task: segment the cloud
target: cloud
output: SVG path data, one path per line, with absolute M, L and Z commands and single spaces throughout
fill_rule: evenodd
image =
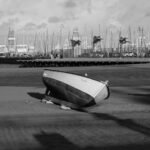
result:
M 53 16 L 51 17 L 49 17 L 48 22 L 51 23 L 59 23 L 65 20 L 61 17 Z
M 36 27 L 39 29 L 43 29 L 47 28 L 47 24 L 46 23 L 42 23 Z
M 27 31 L 31 30 L 35 30 L 37 27 L 37 25 L 31 22 L 29 23 L 27 23 L 24 27 L 23 29 L 25 30 L 29 30 Z
M 66 14 L 66 15 L 60 17 L 56 16 L 53 16 L 49 17 L 48 22 L 51 23 L 63 23 L 69 21 L 77 20 L 79 18 L 70 12 L 70 14 Z
M 0 25 L 1 33 L 0 31 L 1 35 L 3 35 L 8 34 L 9 24 L 9 22 L 5 22 Z
M 116 1 L 115 5 L 111 5 L 109 13 L 108 18 L 114 19 L 121 24 L 122 24 L 122 26 L 126 27 L 130 25 L 137 26 L 141 24 L 144 24 L 142 25 L 147 26 L 148 22 L 144 19 L 150 15 L 149 10 L 150 1 L 148 0 L 127 0 L 125 1 Z
M 87 5 L 87 9 L 89 13 L 92 13 L 92 0 L 89 0 Z
M 60 6 L 62 6 L 64 10 L 65 11 L 69 13 L 68 11 L 70 11 L 76 13 L 80 13 L 86 11 L 90 13 L 92 12 L 92 0 L 65 0 L 65 1 L 60 3 Z
M 119 21 L 115 20 L 114 21 L 113 19 L 109 21 L 109 27 L 112 29 L 119 29 L 123 26 L 122 25 Z
M 145 13 L 145 17 L 150 17 L 150 11 L 148 11 Z
M 47 24 L 46 23 L 42 23 L 38 25 L 32 22 L 30 22 L 26 24 L 22 27 L 24 28 L 20 28 L 20 32 L 21 30 L 28 31 L 37 31 L 39 29 L 46 29 L 47 28 Z
M 12 22 L 16 24 L 15 25 L 16 29 L 26 28 L 27 29 L 34 28 L 33 24 L 38 26 L 44 22 L 49 24 L 49 28 L 51 28 L 51 24 L 60 23 L 66 23 L 70 24 L 75 22 L 76 20 L 76 25 L 81 25 L 83 20 L 83 25 L 86 17 L 91 13 L 92 13 L 92 0 L 54 0 L 56 1 L 48 0 L 28 0 L 24 1 L 20 0 L 0 0 L 0 24 L 2 24 L 9 21 L 11 23 L 9 20 L 17 20 Z M 29 23 L 32 22 L 34 24 Z
M 77 7 L 77 4 L 75 0 L 69 0 L 65 1 L 62 5 L 66 8 L 73 8 Z
M 4 12 L 2 11 L 0 11 L 0 17 L 1 19 L 4 15 Z
M 121 28 L 119 27 L 125 28 L 129 25 L 136 25 L 143 24 L 143 26 L 148 26 L 149 22 L 150 10 L 149 12 L 150 0 L 124 0 L 126 1 L 120 0 L 54 0 L 56 1 L 50 0 L 0 0 L 0 33 L 2 32 L 4 23 L 10 23 L 15 24 L 16 29 L 22 29 L 24 28 L 29 31 L 34 28 L 39 29 L 48 28 L 52 31 L 57 28 L 57 25 L 63 23 L 69 28 L 79 27 L 80 29 L 84 30 L 83 28 L 86 24 L 90 28 L 97 29 L 99 24 L 105 27 L 110 26 L 114 28 Z

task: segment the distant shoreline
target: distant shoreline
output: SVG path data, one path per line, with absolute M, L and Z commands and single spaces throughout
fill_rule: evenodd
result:
M 0 68 L 19 68 L 19 64 L 0 64 Z

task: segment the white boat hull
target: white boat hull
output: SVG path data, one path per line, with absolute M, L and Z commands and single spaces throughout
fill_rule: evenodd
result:
M 50 70 L 45 70 L 43 74 L 43 81 L 47 88 L 51 92 L 51 96 L 52 96 L 61 100 L 64 101 L 75 104 L 76 105 L 79 107 L 85 107 L 92 106 L 98 104 L 100 104 L 101 101 L 108 98 L 109 96 L 109 89 L 107 85 L 103 82 L 99 82 L 86 77 L 81 76 L 69 73 L 62 72 Z

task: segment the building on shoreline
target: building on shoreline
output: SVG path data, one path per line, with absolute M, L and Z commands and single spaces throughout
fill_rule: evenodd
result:
M 9 52 L 8 51 L 8 47 L 7 49 L 6 45 L 0 45 L 0 58 L 4 58 L 7 57 Z
M 6 45 L 1 45 L 0 48 L 1 56 L 2 54 L 2 50 L 3 52 L 3 53 L 5 56 L 14 57 L 27 57 L 29 54 L 30 56 L 35 54 L 35 50 L 34 46 L 33 46 L 26 44 L 25 45 L 22 41 L 23 44 L 17 43 L 17 39 L 15 35 L 15 32 L 13 28 L 9 27 L 7 41 Z
M 16 54 L 16 42 L 15 33 L 13 29 L 9 27 L 8 35 L 8 39 L 7 44 L 8 51 L 10 54 L 10 56 L 12 56 Z

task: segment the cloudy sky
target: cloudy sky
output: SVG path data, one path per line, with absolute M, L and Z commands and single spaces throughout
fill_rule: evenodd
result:
M 134 27 L 140 25 L 144 26 L 145 28 L 149 28 L 150 20 L 150 0 L 0 0 L 0 34 L 5 34 L 8 30 L 8 25 L 13 25 L 17 31 L 23 30 L 27 32 L 44 30 L 48 28 L 49 32 L 57 31 L 61 28 L 64 28 L 64 30 L 71 30 L 74 28 L 79 28 L 79 30 L 83 31 L 88 28 L 88 29 L 92 29 L 97 30 L 100 23 L 101 28 L 108 26 L 107 27 L 114 29 L 127 28 L 129 25 Z

